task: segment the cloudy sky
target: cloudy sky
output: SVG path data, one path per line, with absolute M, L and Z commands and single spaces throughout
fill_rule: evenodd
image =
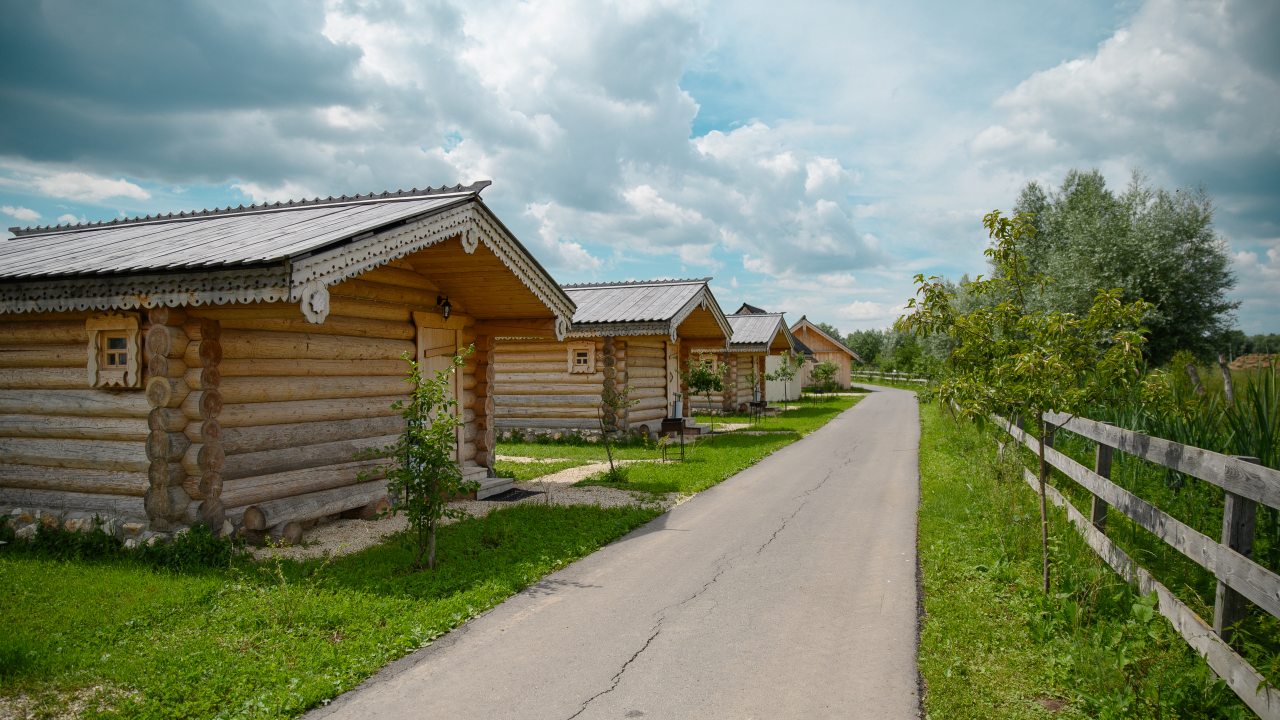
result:
M 1009 206 L 1031 178 L 1055 187 L 1069 168 L 1099 168 L 1117 190 L 1137 168 L 1165 187 L 1204 186 L 1216 200 L 1216 228 L 1230 245 L 1238 275 L 1239 325 L 1247 332 L 1280 331 L 1280 42 L 1280 4 L 1269 0 L 1209 2 L 894 2 L 659 1 L 397 2 L 104 2 L 49 0 L 8 3 L 0 33 L 0 219 L 6 228 L 491 179 L 485 199 L 560 282 L 710 276 L 726 312 L 744 301 L 852 329 L 888 326 L 912 291 L 912 274 L 983 272 L 981 214 Z

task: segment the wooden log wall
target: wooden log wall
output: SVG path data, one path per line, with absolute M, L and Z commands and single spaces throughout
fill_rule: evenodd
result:
M 498 341 L 494 352 L 495 412 L 497 428 L 505 430 L 512 429 L 598 431 L 604 376 L 604 340 L 549 341 Z M 593 343 L 595 355 L 595 373 L 568 373 L 568 347 L 579 343 Z
M 361 280 L 359 284 L 344 283 L 331 289 L 331 315 L 321 324 L 306 323 L 296 305 L 284 303 L 192 309 L 192 313 L 220 328 L 218 361 L 189 369 L 184 377 L 192 392 L 180 406 L 192 424 L 187 431 L 192 444 L 181 460 L 186 486 L 201 503 L 199 518 L 225 517 L 247 529 L 286 538 L 296 530 L 275 517 L 267 527 L 244 526 L 246 509 L 270 503 L 295 508 L 341 505 L 342 488 L 361 484 L 361 474 L 372 472 L 378 461 L 357 458 L 357 453 L 373 451 L 394 443 L 404 424 L 391 404 L 407 395 L 405 353 L 414 354 L 416 331 L 409 306 L 392 300 L 413 289 Z M 307 496 L 328 491 L 329 504 L 316 505 Z M 364 505 L 368 489 L 352 493 L 353 502 Z M 309 520 L 289 509 L 287 521 Z M 196 359 L 188 347 L 186 361 Z M 263 517 L 256 509 L 250 517 Z
M 149 325 L 142 345 L 146 360 L 145 394 L 150 408 L 148 418 L 149 433 L 145 447 L 149 463 L 148 474 L 149 479 L 145 502 L 151 528 L 157 530 L 173 530 L 187 520 L 187 512 L 195 493 L 196 482 L 188 482 L 188 474 L 200 475 L 198 469 L 187 470 L 183 458 L 204 458 L 206 464 L 218 461 L 211 451 L 205 451 L 203 429 L 197 433 L 193 442 L 186 430 L 192 419 L 180 411 L 193 391 L 186 379 L 190 368 L 199 380 L 204 361 L 211 366 L 207 375 L 211 385 L 216 385 L 216 365 L 219 353 L 216 323 L 186 322 L 188 318 L 183 309 L 159 308 L 148 311 Z M 200 404 L 216 415 L 216 396 L 212 395 Z M 222 518 L 212 518 L 215 531 L 221 528 Z M 183 359 L 190 347 L 193 363 Z
M 627 339 L 626 352 L 626 381 L 630 389 L 630 398 L 637 403 L 628 409 L 628 425 L 632 431 L 652 433 L 660 431 L 661 421 L 671 410 L 668 388 L 666 364 L 667 342 L 661 337 L 634 337 Z
M 148 397 L 141 389 L 92 389 L 88 376 L 88 335 L 84 325 L 93 312 L 67 312 L 0 316 L 0 507 L 58 511 L 94 512 L 128 521 L 145 521 L 144 498 L 148 490 Z

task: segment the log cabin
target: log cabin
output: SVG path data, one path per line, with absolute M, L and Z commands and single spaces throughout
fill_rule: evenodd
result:
M 805 387 L 813 384 L 812 371 L 816 364 L 829 361 L 836 366 L 837 370 L 834 380 L 839 388 L 846 390 L 851 387 L 851 373 L 853 362 L 862 363 L 858 354 L 839 340 L 809 321 L 805 315 L 790 328 L 793 335 L 811 351 L 812 361 L 802 366 L 802 382 Z
M 672 415 L 681 392 L 679 367 L 687 363 L 691 346 L 725 348 L 730 334 L 729 322 L 709 289 L 709 278 L 686 280 L 662 280 L 564 285 L 564 291 L 577 307 L 565 341 L 500 338 L 495 354 L 498 427 L 504 434 L 526 436 L 569 434 L 588 437 L 598 436 L 602 422 L 612 429 L 652 436 L 660 431 L 663 419 Z M 633 404 L 618 415 L 601 402 L 603 397 L 626 389 Z M 684 417 L 690 410 L 681 403 Z
M 738 311 L 727 317 L 732 333 L 728 347 L 723 349 L 697 344 L 690 349 L 692 357 L 709 359 L 716 365 L 726 363 L 724 389 L 718 398 L 714 395 L 709 406 L 705 397 L 689 397 L 690 403 L 696 409 L 732 412 L 744 410 L 750 402 L 768 402 L 781 399 L 782 388 L 766 381 L 765 374 L 775 371 L 783 353 L 796 353 L 800 351 L 782 313 L 771 313 L 745 303 Z M 791 383 L 798 397 L 799 381 Z
M 457 460 L 466 477 L 481 481 L 480 496 L 501 491 L 508 482 L 495 477 L 494 338 L 509 334 L 563 338 L 573 316 L 574 303 L 480 199 L 481 184 L 259 205 L 66 226 L 14 229 L 15 237 L 0 243 L 0 510 L 29 521 L 81 523 L 96 514 L 131 540 L 204 522 L 217 531 L 242 531 L 295 540 L 304 522 L 386 503 L 386 482 L 365 477 L 376 460 L 356 460 L 357 453 L 391 444 L 404 426 L 392 403 L 407 396 L 405 356 L 415 357 L 429 370 L 445 366 L 455 353 L 474 346 L 453 384 L 463 425 L 457 437 Z

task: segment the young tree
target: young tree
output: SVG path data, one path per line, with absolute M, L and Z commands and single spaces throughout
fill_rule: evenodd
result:
M 601 441 L 606 453 L 609 469 L 606 474 L 606 480 L 621 483 L 627 480 L 626 468 L 615 464 L 613 453 L 613 437 L 619 430 L 618 418 L 623 416 L 626 410 L 638 402 L 629 397 L 630 387 L 625 385 L 619 389 L 610 382 L 605 385 L 598 414 L 601 436 Z
M 724 388 L 724 380 L 727 375 L 728 368 L 727 364 L 717 365 L 712 358 L 704 358 L 697 360 L 691 359 L 681 374 L 685 385 L 691 394 L 700 394 L 704 396 L 708 406 L 712 407 L 711 396 L 713 392 L 722 392 Z M 714 420 L 711 428 L 714 430 Z
M 765 376 L 767 380 L 784 382 L 784 389 L 783 405 L 784 410 L 788 408 L 789 384 L 794 381 L 798 372 L 804 361 L 804 357 L 788 351 L 781 354 L 779 366 L 773 373 L 769 373 Z
M 831 392 L 835 386 L 835 376 L 838 370 L 837 366 L 829 360 L 816 364 L 811 373 L 814 384 L 819 392 L 826 393 Z
M 1049 591 L 1050 574 L 1045 487 L 1048 475 L 1043 442 L 1049 429 L 1042 417 L 1047 410 L 1075 414 L 1137 382 L 1144 338 L 1140 323 L 1150 306 L 1142 300 L 1125 303 L 1119 290 L 1098 291 L 1091 306 L 1082 314 L 1033 308 L 1031 299 L 1047 283 L 1044 275 L 1032 272 L 1023 249 L 1036 232 L 1030 215 L 1005 218 L 996 210 L 983 218 L 993 244 L 985 252 L 995 271 L 993 278 L 978 277 L 963 288 L 984 301 L 964 310 L 958 309 L 956 289 L 939 278 L 916 275 L 917 297 L 907 301 L 909 313 L 898 320 L 897 328 L 925 337 L 941 334 L 949 337 L 953 347 L 935 389 L 936 397 L 960 416 L 981 421 L 994 414 L 1029 419 L 1038 426 L 1039 484 L 1044 591 Z
M 376 469 L 386 474 L 389 494 L 399 499 L 392 507 L 391 514 L 404 512 L 409 526 L 409 534 L 415 553 L 412 565 L 416 571 L 425 568 L 434 569 L 436 562 L 436 532 L 441 518 L 461 516 L 464 512 L 448 508 L 448 503 L 452 498 L 478 489 L 478 483 L 464 481 L 456 460 L 456 430 L 461 424 L 453 391 L 453 376 L 464 363 L 464 357 L 473 350 L 469 348 L 460 355 L 454 355 L 449 366 L 434 373 L 424 375 L 421 365 L 406 353 L 410 368 L 407 380 L 412 386 L 408 399 L 397 401 L 391 406 L 405 418 L 405 429 L 395 444 L 372 454 L 387 457 L 392 463 Z

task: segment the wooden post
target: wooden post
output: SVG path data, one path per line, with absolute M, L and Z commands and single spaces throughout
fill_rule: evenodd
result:
M 1095 473 L 1104 478 L 1110 479 L 1113 453 L 1112 447 L 1099 443 L 1096 448 L 1095 457 Z M 1100 532 L 1105 533 L 1108 503 L 1095 495 L 1092 499 L 1091 508 L 1091 524 Z
M 474 341 L 475 345 L 476 363 L 474 370 L 475 384 L 473 388 L 476 431 L 475 442 L 476 448 L 475 463 L 491 469 L 494 463 L 496 450 L 496 427 L 493 397 L 495 370 L 494 356 L 496 344 L 494 338 L 488 335 L 477 335 Z
M 604 432 L 612 432 L 617 429 L 618 421 L 614 408 L 609 405 L 616 397 L 617 390 L 616 383 L 616 368 L 615 341 L 612 336 L 605 336 L 603 340 L 602 403 L 601 408 L 603 428 Z
M 1247 557 L 1251 556 L 1254 536 L 1256 515 L 1256 502 L 1226 490 L 1222 536 L 1222 544 Z M 1247 612 L 1246 601 L 1242 596 L 1219 580 L 1216 587 L 1213 623 L 1213 630 L 1226 642 L 1230 643 L 1233 635 L 1233 626 L 1244 618 Z M 1241 461 L 1258 464 L 1260 459 L 1252 457 L 1239 457 Z
M 720 354 L 722 361 L 728 369 L 723 378 L 722 409 L 726 414 L 731 413 L 737 408 L 737 373 L 736 360 L 727 351 Z
M 615 348 L 615 388 L 630 390 L 627 363 L 627 340 L 614 338 Z M 621 416 L 617 419 L 619 427 L 624 433 L 630 431 L 629 416 L 631 407 L 623 407 Z
M 678 348 L 678 356 L 677 371 L 679 390 L 684 401 L 683 406 L 683 417 L 692 417 L 692 399 L 689 394 L 689 390 L 683 379 L 683 371 L 688 368 L 690 359 L 690 347 L 685 343 L 679 343 Z

